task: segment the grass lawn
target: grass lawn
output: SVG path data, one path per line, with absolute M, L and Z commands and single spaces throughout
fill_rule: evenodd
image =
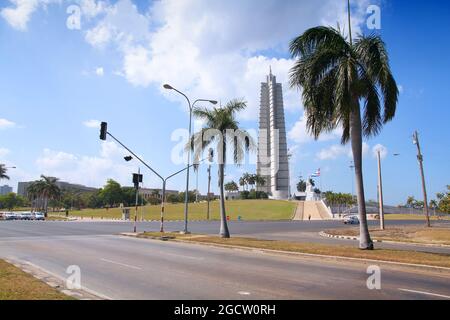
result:
M 450 228 L 442 227 L 433 227 L 429 228 L 422 226 L 403 226 L 401 227 L 388 227 L 383 231 L 376 228 L 371 228 L 370 233 L 373 238 L 379 240 L 385 240 L 418 243 L 429 243 L 450 245 Z M 334 229 L 324 231 L 330 234 L 336 235 L 359 236 L 359 227 L 349 227 L 351 228 Z
M 345 257 L 369 259 L 397 262 L 428 265 L 446 267 L 450 267 L 450 255 L 446 254 L 430 253 L 411 251 L 383 249 L 376 249 L 371 251 L 361 250 L 353 246 L 329 245 L 314 243 L 298 243 L 285 241 L 271 240 L 263 240 L 248 238 L 233 237 L 228 239 L 224 239 L 217 236 L 211 236 L 195 234 L 185 235 L 177 233 L 166 233 L 162 234 L 158 232 L 148 232 L 138 235 L 141 237 L 154 238 L 158 238 L 163 235 L 174 239 L 204 243 L 246 247 L 264 249 L 280 250 L 284 251 Z
M 238 216 L 243 220 L 286 220 L 291 219 L 296 208 L 296 203 L 287 201 L 267 200 L 231 200 L 226 202 L 227 215 L 233 220 L 237 220 Z M 85 218 L 101 218 L 122 218 L 122 208 L 114 208 L 112 209 L 86 209 L 79 211 L 70 211 L 70 216 L 81 216 Z M 165 220 L 177 220 L 184 219 L 184 203 L 172 204 L 168 203 L 165 207 L 165 212 L 164 216 Z M 206 219 L 206 214 L 207 202 L 189 203 L 189 220 Z M 160 219 L 161 206 L 157 205 L 147 206 L 138 209 L 138 219 L 140 219 L 142 213 L 144 218 L 149 220 Z M 210 219 L 215 220 L 219 220 L 219 201 L 215 200 L 210 203 Z M 130 213 L 133 218 L 134 215 L 134 208 L 131 208 Z M 52 212 L 48 214 L 55 216 Z
M 425 224 L 425 216 L 423 215 L 409 214 L 385 214 L 385 220 L 423 220 Z M 448 215 L 444 217 L 440 217 L 440 220 L 450 220 L 450 215 Z M 437 217 L 435 216 L 430 216 L 430 220 L 434 221 L 438 221 Z
M 30 275 L 3 260 L 0 260 L 0 300 L 71 300 L 72 298 L 62 293 Z

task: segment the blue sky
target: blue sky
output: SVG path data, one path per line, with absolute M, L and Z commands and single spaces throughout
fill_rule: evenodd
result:
M 322 177 L 317 181 L 321 189 L 351 192 L 352 179 L 348 146 L 340 147 L 338 136 L 331 134 L 316 142 L 305 135 L 300 93 L 287 87 L 288 72 L 292 64 L 287 49 L 288 41 L 309 27 L 321 24 L 334 25 L 338 22 L 345 28 L 345 1 L 276 1 L 272 0 L 235 2 L 194 0 L 178 1 L 143 1 L 45 0 L 15 1 L 0 0 L 0 162 L 18 168 L 10 171 L 11 179 L 8 183 L 16 188 L 18 181 L 36 179 L 42 173 L 58 176 L 63 180 L 100 187 L 109 176 L 124 184 L 130 184 L 131 173 L 137 169 L 138 163 L 124 163 L 122 156 L 127 154 L 111 142 L 101 143 L 98 139 L 97 121 L 107 121 L 111 132 L 122 140 L 165 176 L 182 168 L 182 164 L 174 160 L 173 153 L 180 141 L 179 132 L 186 134 L 188 115 L 185 102 L 173 93 L 162 90 L 162 84 L 167 82 L 184 91 L 194 100 L 198 98 L 216 99 L 224 103 L 233 98 L 242 97 L 248 101 L 248 110 L 239 117 L 244 128 L 256 130 L 260 81 L 264 80 L 271 64 L 274 73 L 283 84 L 289 147 L 292 153 L 291 177 L 306 176 L 321 167 Z M 366 197 L 373 200 L 376 196 L 376 163 L 372 150 L 379 143 L 387 151 L 382 164 L 386 203 L 397 204 L 404 202 L 408 194 L 421 198 L 420 178 L 411 135 L 414 130 L 419 130 L 424 157 L 428 191 L 431 197 L 449 184 L 449 110 L 446 105 L 450 99 L 448 41 L 450 4 L 442 1 L 363 1 L 353 1 L 354 30 L 366 33 L 367 6 L 377 4 L 381 9 L 381 29 L 374 32 L 380 33 L 387 44 L 393 72 L 402 91 L 395 120 L 385 126 L 380 135 L 367 141 L 364 162 Z M 66 26 L 69 5 L 76 5 L 80 10 L 80 29 L 70 29 Z M 241 167 L 227 166 L 227 180 L 236 179 L 245 171 L 255 172 L 255 165 L 247 164 Z M 144 186 L 160 187 L 158 180 L 149 173 L 145 173 Z M 206 168 L 202 167 L 199 174 L 199 190 L 206 192 Z M 183 189 L 184 175 L 170 181 L 168 188 Z M 212 186 L 216 188 L 216 177 L 214 173 Z

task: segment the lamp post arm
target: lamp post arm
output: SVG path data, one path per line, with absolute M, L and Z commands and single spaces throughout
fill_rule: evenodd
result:
M 112 138 L 135 157 L 137 159 L 145 166 L 150 170 L 162 180 L 164 181 L 164 178 L 159 174 L 152 168 L 140 158 L 132 151 L 121 142 L 108 132 L 106 133 Z
M 180 173 L 181 173 L 189 168 L 193 167 L 193 166 L 197 165 L 202 162 L 206 160 L 207 159 L 202 159 L 197 163 L 192 164 L 187 167 L 184 168 L 172 174 L 164 179 L 166 181 L 171 178 Z

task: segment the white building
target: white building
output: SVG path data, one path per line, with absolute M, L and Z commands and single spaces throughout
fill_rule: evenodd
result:
M 282 85 L 276 82 L 276 78 L 270 70 L 266 82 L 261 83 L 260 111 L 259 120 L 258 153 L 257 158 L 257 173 L 265 178 L 266 182 L 264 186 L 258 186 L 256 190 L 265 192 L 273 199 L 289 199 L 289 171 L 287 145 L 284 112 Z

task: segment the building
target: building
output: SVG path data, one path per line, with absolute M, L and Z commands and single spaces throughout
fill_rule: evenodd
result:
M 5 195 L 10 193 L 14 191 L 13 190 L 12 187 L 11 187 L 7 185 L 3 185 L 5 186 L 0 186 L 0 195 Z
M 139 190 L 139 194 L 146 200 L 150 199 L 148 198 L 153 198 L 162 199 L 162 189 L 146 188 L 140 188 Z M 167 190 L 166 188 L 165 193 L 166 199 L 169 195 L 173 194 L 178 195 L 179 193 L 179 191 L 175 190 Z
M 64 191 L 79 192 L 81 193 L 86 192 L 93 192 L 98 190 L 98 189 L 78 184 L 74 184 L 63 181 L 57 181 L 56 184 L 60 189 Z M 17 194 L 26 197 L 27 195 L 27 190 L 28 186 L 34 182 L 36 181 L 31 181 L 27 182 L 19 182 L 18 185 Z
M 258 145 L 257 166 L 257 173 L 265 178 L 266 182 L 264 186 L 258 186 L 256 190 L 266 192 L 271 199 L 289 199 L 289 173 L 288 158 L 286 134 L 282 87 L 281 83 L 276 83 L 276 79 L 271 70 L 265 82 L 261 83 Z

